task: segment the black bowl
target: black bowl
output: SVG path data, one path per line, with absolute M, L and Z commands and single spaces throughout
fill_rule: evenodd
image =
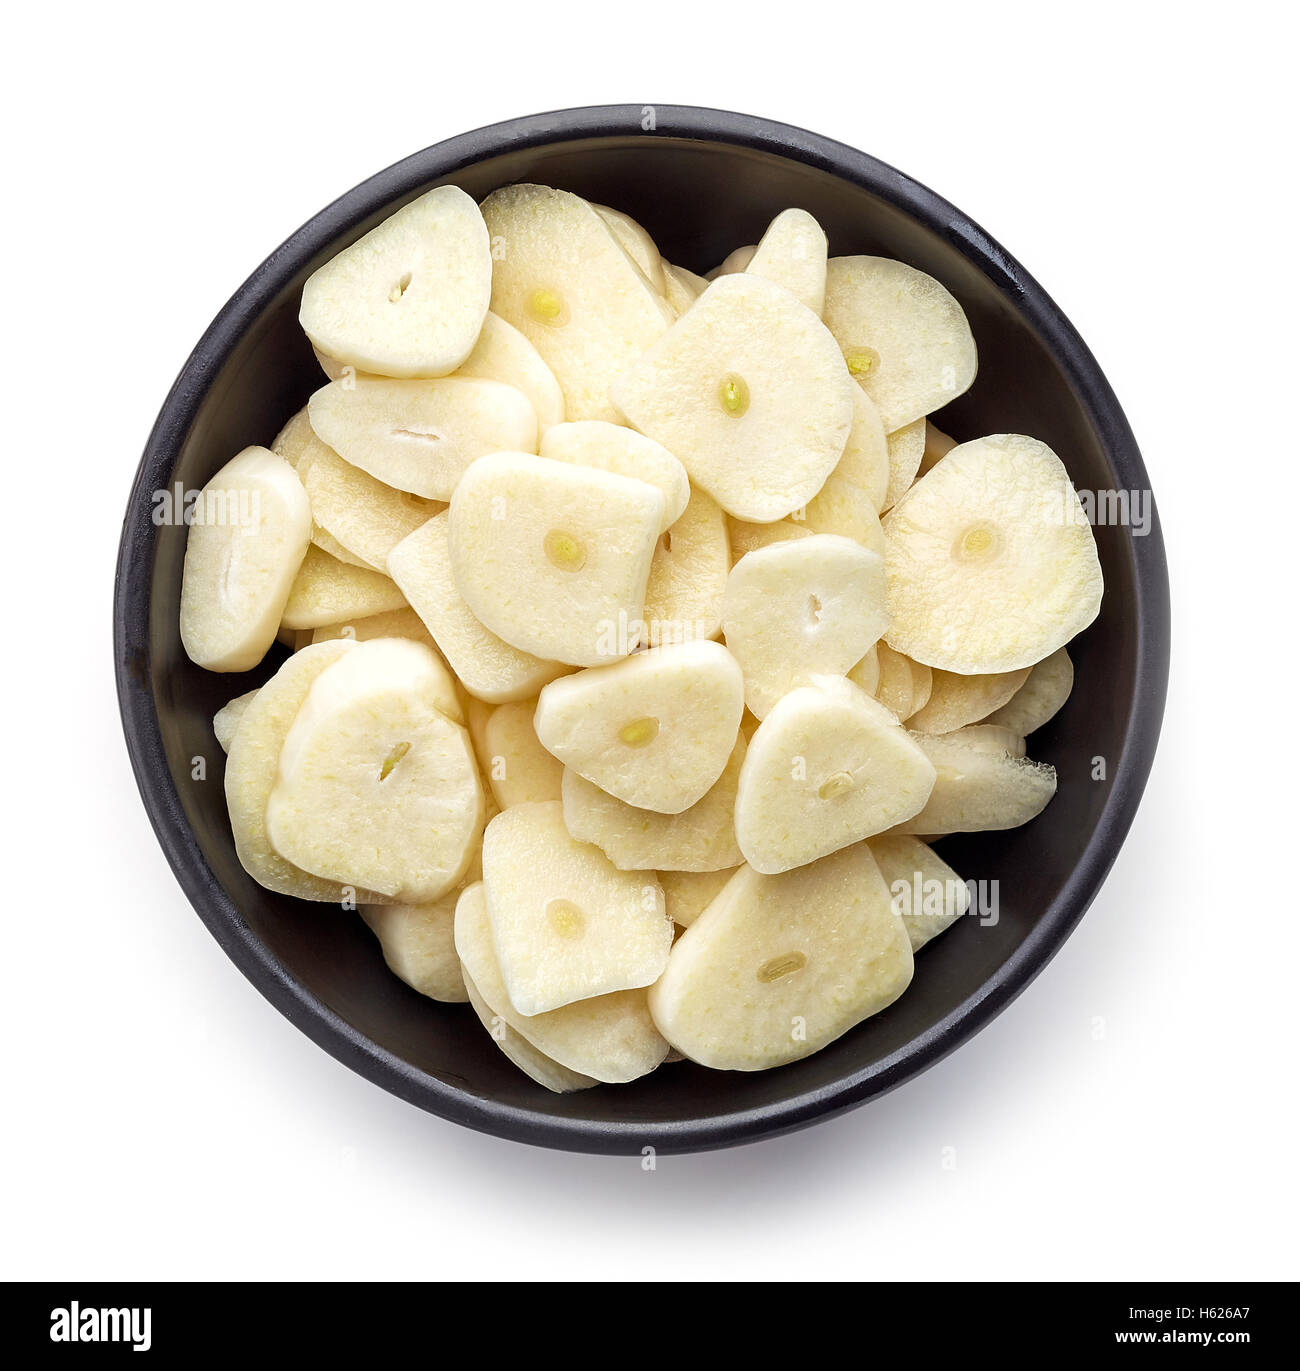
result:
M 796 1128 L 879 1095 L 940 1059 L 1002 1010 L 1055 953 L 1092 900 L 1130 825 L 1154 755 L 1168 679 L 1168 574 L 1158 523 L 1143 535 L 1115 523 L 1095 528 L 1107 588 L 1099 620 L 1072 645 L 1077 687 L 1063 712 L 1032 739 L 1031 754 L 1058 767 L 1061 789 L 1042 817 L 1021 830 L 948 839 L 942 851 L 964 877 L 1000 883 L 997 923 L 967 917 L 920 955 L 913 985 L 896 1004 L 810 1059 L 770 1072 L 726 1073 L 675 1063 L 636 1083 L 555 1096 L 530 1082 L 499 1053 L 467 1007 L 437 1005 L 409 990 L 385 969 L 375 942 L 356 914 L 270 895 L 247 877 L 236 859 L 222 793 L 222 755 L 210 727 L 216 707 L 270 675 L 273 660 L 246 677 L 205 674 L 185 658 L 176 628 L 185 528 L 152 522 L 154 491 L 197 487 L 244 445 L 267 442 L 323 380 L 296 321 L 300 290 L 309 272 L 407 200 L 445 180 L 480 198 L 504 183 L 536 180 L 624 209 L 648 227 L 669 260 L 703 272 L 738 244 L 754 241 L 779 209 L 803 205 L 824 225 L 835 254 L 876 253 L 901 258 L 939 278 L 964 305 L 980 349 L 977 383 L 942 413 L 940 425 L 961 439 L 1006 430 L 1039 436 L 1061 455 L 1080 490 L 1148 491 L 1148 479 L 1124 414 L 1087 348 L 1048 296 L 996 242 L 945 200 L 872 157 L 798 129 L 742 115 L 693 108 L 620 106 L 548 113 L 481 129 L 420 152 L 369 180 L 321 212 L 272 254 L 231 299 L 197 345 L 164 404 L 141 461 L 124 522 L 114 603 L 117 682 L 128 747 L 145 806 L 179 882 L 220 945 L 264 995 L 317 1043 L 368 1078 L 416 1105 L 471 1127 L 535 1144 L 594 1152 L 684 1151 L 725 1146 Z M 206 780 L 192 779 L 193 758 L 206 758 Z

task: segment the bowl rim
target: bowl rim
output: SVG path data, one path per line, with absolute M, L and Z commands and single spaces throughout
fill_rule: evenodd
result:
M 247 329 L 308 260 L 384 205 L 478 162 L 509 151 L 590 139 L 642 136 L 744 147 L 800 162 L 861 187 L 920 221 L 981 270 L 1030 323 L 1071 382 L 1121 489 L 1151 490 L 1147 472 L 1120 404 L 1088 348 L 1056 304 L 1020 264 L 968 216 L 920 183 L 866 153 L 803 129 L 751 115 L 691 106 L 631 104 L 556 110 L 485 126 L 422 149 L 364 181 L 317 213 L 258 266 L 211 322 L 174 381 L 146 443 L 123 519 L 114 594 L 114 664 L 120 712 L 135 780 L 160 845 L 185 894 L 222 949 L 260 992 L 317 1045 L 373 1083 L 440 1117 L 517 1142 L 588 1153 L 688 1152 L 726 1147 L 794 1130 L 884 1094 L 944 1058 L 1002 1011 L 1052 959 L 1095 897 L 1131 825 L 1156 752 L 1167 688 L 1170 626 L 1168 571 L 1157 513 L 1146 536 L 1127 539 L 1136 592 L 1136 693 L 1106 802 L 1080 861 L 1016 952 L 950 1014 L 877 1063 L 774 1104 L 700 1118 L 654 1121 L 567 1119 L 532 1112 L 440 1081 L 391 1054 L 336 1014 L 293 977 L 254 934 L 212 872 L 189 824 L 167 763 L 150 678 L 148 637 L 155 547 L 150 494 L 169 485 L 174 463 L 211 381 Z

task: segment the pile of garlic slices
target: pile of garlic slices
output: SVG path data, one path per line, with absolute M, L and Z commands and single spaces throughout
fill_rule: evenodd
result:
M 200 667 L 237 673 L 256 666 L 277 638 L 294 650 L 265 685 L 233 700 L 215 717 L 234 841 L 246 871 L 272 892 L 360 908 L 395 973 L 426 996 L 471 1004 L 502 1050 L 531 1078 L 558 1092 L 639 1078 L 673 1054 L 719 1069 L 768 1069 L 813 1053 L 899 997 L 912 977 L 914 951 L 966 912 L 969 889 L 919 836 L 1013 827 L 1036 817 L 1056 791 L 1054 769 L 1025 759 L 1025 738 L 1061 708 L 1073 684 L 1066 643 L 1097 616 L 1103 585 L 1092 533 L 1060 459 L 1034 438 L 1001 434 L 955 445 L 926 419 L 974 381 L 976 348 L 961 307 L 939 283 L 902 262 L 867 256 L 830 258 L 820 225 L 800 208 L 779 213 L 757 246 L 736 251 L 706 280 L 662 260 L 647 232 L 625 215 L 547 186 L 510 185 L 477 204 L 450 185 L 415 199 L 314 273 L 303 291 L 300 319 L 329 379 L 267 448 L 247 448 L 212 478 L 189 533 L 180 616 L 184 648 Z

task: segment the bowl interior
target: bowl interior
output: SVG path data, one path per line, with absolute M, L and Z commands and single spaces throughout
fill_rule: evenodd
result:
M 1062 925 L 1041 961 L 1082 911 L 1088 895 L 1066 889 L 1086 849 L 1102 840 L 1102 814 L 1129 735 L 1139 669 L 1139 611 L 1131 537 L 1125 528 L 1096 528 L 1107 591 L 1099 620 L 1071 646 L 1077 672 L 1075 693 L 1059 716 L 1031 739 L 1031 755 L 1058 767 L 1061 790 L 1043 816 L 1022 830 L 947 839 L 939 849 L 963 877 L 997 884 L 997 922 L 967 918 L 919 955 L 914 984 L 896 1004 L 809 1060 L 763 1074 L 718 1073 L 680 1062 L 638 1083 L 557 1096 L 531 1083 L 500 1055 L 467 1007 L 437 1005 L 409 990 L 386 970 L 375 941 L 355 914 L 271 896 L 248 878 L 235 858 L 222 792 L 223 757 L 210 728 L 217 707 L 271 674 L 283 651 L 248 676 L 217 676 L 194 668 L 181 650 L 176 626 L 185 529 L 166 525 L 153 532 L 147 651 L 133 660 L 138 688 L 154 695 L 166 759 L 184 814 L 213 876 L 237 911 L 245 939 L 264 944 L 281 975 L 343 1023 L 401 1094 L 447 1113 L 447 1087 L 460 1092 L 467 1122 L 575 1146 L 633 1148 L 638 1138 L 672 1143 L 673 1130 L 686 1130 L 695 1146 L 764 1130 L 744 1121 L 775 1118 L 782 1127 L 819 1112 L 821 1101 L 843 1101 L 846 1081 L 860 1098 L 896 1078 L 913 1055 L 951 1046 L 951 1027 L 999 982 L 1007 966 L 1051 919 Z M 1078 487 L 1097 491 L 1117 484 L 1105 441 L 1057 355 L 1022 312 L 1012 270 L 982 269 L 961 246 L 971 230 L 957 215 L 928 227 L 873 190 L 771 149 L 630 133 L 511 150 L 445 176 L 477 198 L 512 180 L 538 180 L 625 209 L 648 227 L 667 259 L 703 273 L 737 245 L 756 241 L 775 212 L 794 204 L 812 211 L 828 232 L 833 254 L 876 253 L 901 258 L 936 276 L 960 299 L 980 347 L 980 372 L 973 389 L 935 418 L 958 439 L 1011 430 L 1039 436 L 1060 453 Z M 170 480 L 197 489 L 243 445 L 268 442 L 323 380 L 295 318 L 301 283 L 329 252 L 308 259 L 270 302 L 245 321 L 242 337 L 212 375 L 180 448 Z M 429 182 L 353 223 L 331 246 L 342 247 Z M 231 912 L 199 906 L 214 929 Z M 1096 757 L 1106 758 L 1109 779 L 1092 779 Z M 206 780 L 191 779 L 195 757 L 206 758 Z M 493 1121 L 474 1102 L 490 1102 Z

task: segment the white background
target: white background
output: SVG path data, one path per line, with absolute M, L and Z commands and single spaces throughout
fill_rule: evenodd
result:
M 7 659 L 2 772 L 9 893 L 2 957 L 4 1277 L 648 1277 L 669 1278 L 1279 1277 L 1299 1275 L 1295 1252 L 1297 923 L 1294 854 L 1296 606 L 1296 333 L 1292 33 L 1280 5 L 1009 4 L 836 7 L 718 4 L 273 5 L 28 7 L 7 19 L 3 319 Z M 118 523 L 141 446 L 174 373 L 218 307 L 275 244 L 337 194 L 407 153 L 463 130 L 535 110 L 607 102 L 696 103 L 765 114 L 862 147 L 948 196 L 1011 248 L 1074 320 L 1111 378 L 1143 447 L 1163 515 L 1174 589 L 1175 655 L 1163 743 L 1143 806 L 1111 879 L 1065 950 L 1005 1015 L 941 1065 L 872 1106 L 779 1141 L 658 1163 L 546 1153 L 462 1131 L 387 1096 L 316 1049 L 241 979 L 189 908 L 156 846 L 128 769 L 111 682 L 110 603 Z

